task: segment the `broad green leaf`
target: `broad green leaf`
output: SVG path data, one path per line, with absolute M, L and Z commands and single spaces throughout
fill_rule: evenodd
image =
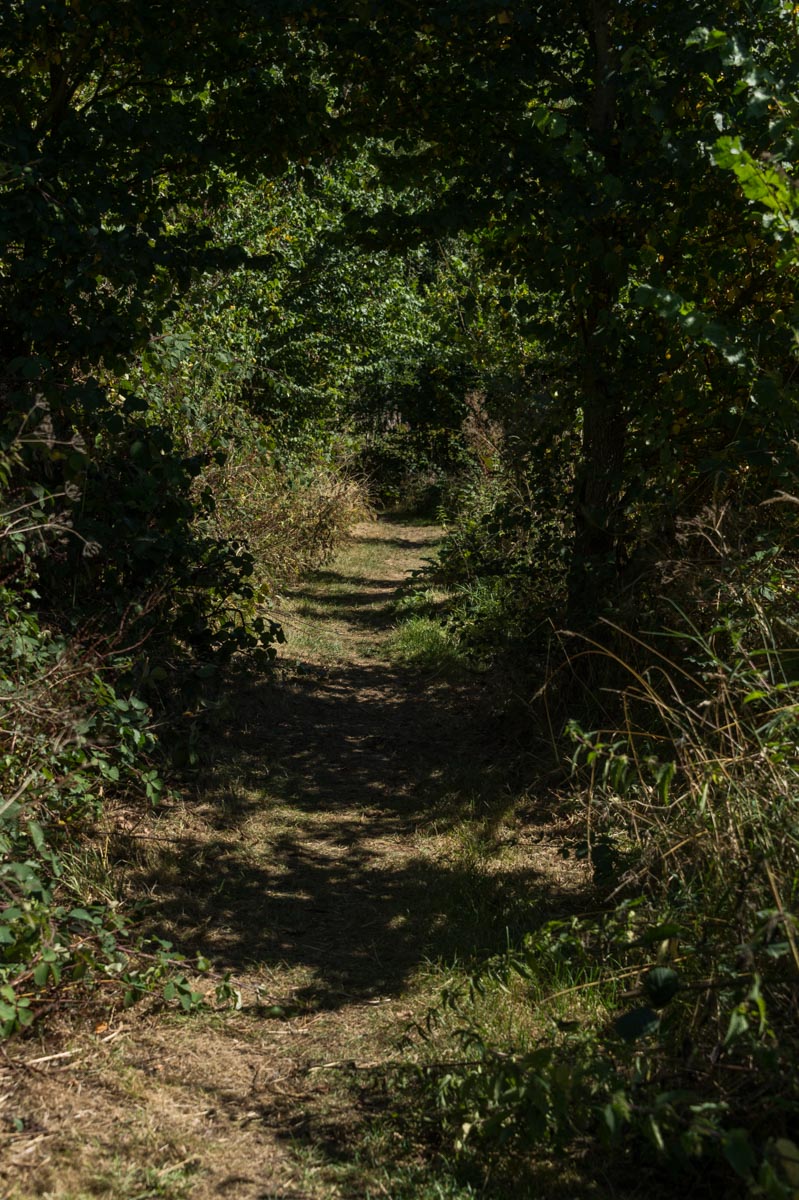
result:
M 674 997 L 678 992 L 680 985 L 679 975 L 674 969 L 666 967 L 656 967 L 647 974 L 644 980 L 644 990 L 653 1007 L 657 1009 L 665 1007 Z
M 656 1012 L 652 1008 L 646 1007 L 640 1007 L 624 1014 L 614 1021 L 614 1027 L 617 1033 L 626 1041 L 632 1042 L 657 1032 L 660 1025 L 660 1020 Z
M 757 1157 L 752 1146 L 748 1131 L 741 1129 L 733 1129 L 724 1134 L 722 1144 L 724 1156 L 738 1175 L 745 1179 L 749 1179 L 757 1166 Z

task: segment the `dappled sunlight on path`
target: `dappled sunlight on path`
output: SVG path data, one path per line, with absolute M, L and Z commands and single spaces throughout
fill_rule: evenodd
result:
M 38 1195 L 85 1195 L 85 1181 L 119 1175 L 121 1163 L 144 1197 L 154 1162 L 191 1182 L 171 1196 L 203 1200 L 312 1200 L 365 1195 L 362 1146 L 372 1127 L 375 1098 L 350 1068 L 397 1065 L 399 1039 L 411 1020 L 422 1020 L 452 965 L 480 962 L 562 905 L 572 886 L 555 846 L 506 815 L 511 798 L 500 717 L 491 717 L 481 676 L 416 671 L 387 657 L 387 641 L 396 621 L 396 598 L 409 588 L 440 533 L 436 528 L 383 521 L 360 526 L 336 562 L 301 583 L 279 606 L 289 639 L 277 671 L 260 678 L 248 663 L 230 677 L 208 728 L 194 788 L 165 806 L 158 816 L 114 832 L 114 854 L 132 896 L 145 897 L 143 928 L 212 963 L 212 973 L 193 981 L 211 997 L 210 1009 L 185 1020 L 175 1011 L 118 1013 L 110 1033 L 83 1034 L 56 1079 L 33 1077 L 28 1106 L 51 1139 L 31 1166 Z M 237 1007 L 214 1012 L 214 987 L 220 982 Z M 80 1131 L 88 1124 L 107 1133 L 87 1141 Z
M 196 841 L 187 828 L 183 848 L 149 856 L 149 885 L 155 892 L 165 929 L 186 948 L 208 955 L 217 965 L 239 971 L 256 964 L 279 962 L 300 974 L 287 978 L 294 1002 L 330 1008 L 354 998 L 399 993 L 419 964 L 429 957 L 491 949 L 474 941 L 475 936 L 505 943 L 509 893 L 545 889 L 545 881 L 528 861 L 484 880 L 481 902 L 489 917 L 477 931 L 461 919 L 474 885 L 473 871 L 451 857 L 437 856 L 435 838 L 459 823 L 471 801 L 488 802 L 501 785 L 496 778 L 495 749 L 479 725 L 478 679 L 453 684 L 400 669 L 380 657 L 381 640 L 395 622 L 391 601 L 433 542 L 436 529 L 406 530 L 377 524 L 362 527 L 336 566 L 318 573 L 293 594 L 294 609 L 307 621 L 309 599 L 318 599 L 318 620 L 333 626 L 347 657 L 330 655 L 318 646 L 277 682 L 242 680 L 218 766 L 205 782 Z M 496 930 L 490 930 L 492 901 L 497 915 Z M 377 567 L 378 579 L 360 572 Z M 293 662 L 291 640 L 285 662 Z

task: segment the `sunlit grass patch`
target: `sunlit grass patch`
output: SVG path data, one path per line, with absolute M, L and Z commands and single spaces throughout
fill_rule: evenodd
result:
M 454 637 L 440 621 L 427 616 L 413 615 L 398 625 L 386 643 L 386 650 L 389 656 L 396 661 L 420 669 L 438 672 L 447 671 L 462 671 L 469 666 Z
M 425 616 L 432 617 L 439 613 L 446 602 L 446 593 L 430 588 L 421 589 L 417 588 L 405 592 L 394 601 L 393 608 L 397 615 L 404 618 L 412 616 Z

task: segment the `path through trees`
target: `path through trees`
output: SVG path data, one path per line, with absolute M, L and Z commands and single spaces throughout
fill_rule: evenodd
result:
M 441 981 L 440 965 L 505 945 L 507 919 L 519 905 L 547 904 L 577 882 L 534 826 L 495 832 L 490 850 L 469 843 L 463 816 L 470 795 L 500 793 L 491 733 L 481 725 L 479 677 L 446 682 L 393 664 L 384 655 L 398 593 L 440 536 L 437 528 L 384 521 L 362 525 L 334 565 L 309 579 L 284 603 L 289 643 L 279 680 L 246 676 L 238 681 L 203 759 L 195 796 L 186 795 L 160 818 L 132 828 L 115 851 L 128 863 L 129 887 L 150 897 L 163 933 L 188 953 L 205 954 L 241 995 L 240 1010 L 180 1017 L 173 1012 L 120 1012 L 88 1036 L 17 1048 L 3 1068 L 3 1114 L 22 1123 L 5 1158 L 3 1183 L 18 1197 L 69 1195 L 272 1198 L 390 1194 L 399 1149 L 380 1133 L 384 1104 L 368 1087 L 371 1065 L 403 1061 L 399 1042 L 410 1021 L 422 1019 Z

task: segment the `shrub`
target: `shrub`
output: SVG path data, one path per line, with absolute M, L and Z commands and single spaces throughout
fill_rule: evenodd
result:
M 163 611 L 163 594 L 140 595 L 110 623 L 107 606 L 94 620 L 77 624 L 67 605 L 40 614 L 37 569 L 83 544 L 63 503 L 74 499 L 67 488 L 62 492 L 12 482 L 12 466 L 19 480 L 26 423 L 0 456 L 0 561 L 8 572 L 0 587 L 0 767 L 4 797 L 0 803 L 0 1038 L 29 1026 L 37 1016 L 69 997 L 72 1004 L 101 984 L 104 1003 L 131 1003 L 165 979 L 182 1005 L 200 1000 L 175 968 L 177 957 L 165 942 L 143 940 L 133 929 L 134 912 L 120 904 L 106 862 L 98 873 L 88 870 L 91 849 L 108 800 L 145 807 L 157 803 L 162 791 L 152 709 L 135 688 L 134 653 L 152 637 L 152 612 Z M 28 446 L 40 435 L 33 431 Z
M 799 1103 L 795 1072 L 797 980 L 799 976 L 799 823 L 795 806 L 799 788 L 799 684 L 792 669 L 795 583 L 790 520 L 769 538 L 733 537 L 728 523 L 706 519 L 683 530 L 690 543 L 701 538 L 705 551 L 692 563 L 687 555 L 678 576 L 664 566 L 690 611 L 671 606 L 672 629 L 648 638 L 606 622 L 591 636 L 564 638 L 566 659 L 549 684 L 587 658 L 600 700 L 585 711 L 606 711 L 607 724 L 589 729 L 573 718 L 568 724 L 574 809 L 583 808 L 582 832 L 570 848 L 593 867 L 592 915 L 548 923 L 473 979 L 471 994 L 457 1003 L 455 1030 L 443 1003 L 435 1014 L 449 1032 L 432 1043 L 442 1063 L 422 1072 L 426 1087 L 459 1151 L 481 1170 L 501 1171 L 501 1162 L 534 1164 L 542 1154 L 602 1150 L 606 1168 L 622 1179 L 633 1161 L 648 1166 L 652 1191 L 669 1196 L 688 1177 L 694 1194 L 764 1196 L 786 1200 L 796 1195 L 799 1152 L 794 1141 Z M 500 1026 L 492 1011 L 498 992 L 515 993 L 515 1020 Z
M 205 473 L 202 484 L 214 493 L 214 509 L 210 524 L 220 538 L 245 542 L 253 560 L 256 579 L 262 594 L 270 594 L 276 587 L 328 561 L 355 523 L 371 514 L 367 493 L 362 480 L 345 467 L 332 466 L 315 456 L 304 462 L 277 463 L 269 453 L 234 449 L 225 463 Z

